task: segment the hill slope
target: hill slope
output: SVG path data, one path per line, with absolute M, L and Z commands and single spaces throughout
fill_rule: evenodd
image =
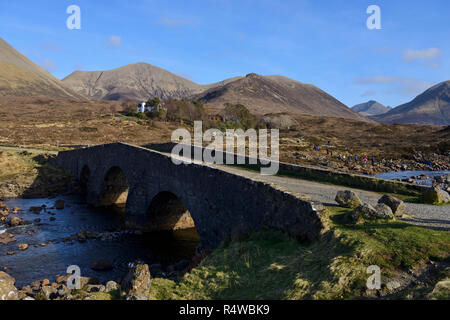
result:
M 364 116 L 370 116 L 383 114 L 391 110 L 391 108 L 383 105 L 374 100 L 370 100 L 370 101 L 353 106 L 352 109 L 353 110 Z
M 450 125 L 450 80 L 447 80 L 436 85 L 430 88 L 418 96 L 410 102 L 399 106 L 384 114 L 372 117 L 370 118 L 376 121 L 389 124 L 394 123 L 408 124 L 410 123 L 432 125 Z
M 303 83 L 281 76 L 262 76 L 255 74 L 250 74 L 245 77 L 231 82 L 220 87 L 215 87 L 193 97 L 202 101 L 212 107 L 219 109 L 223 108 L 223 104 L 227 102 L 236 104 L 240 103 L 246 106 L 250 111 L 260 114 L 283 112 L 298 114 L 304 114 L 346 118 L 365 121 L 369 121 L 367 119 L 352 110 L 327 93 L 312 85 Z
M 147 100 L 148 98 L 156 96 L 163 99 L 169 98 L 174 99 L 178 99 L 185 98 L 213 87 L 220 86 L 232 81 L 237 78 L 230 79 L 218 83 L 205 86 L 197 84 L 191 81 L 160 68 L 146 63 L 137 63 L 110 70 L 104 71 L 76 71 L 62 80 L 67 85 L 75 91 L 92 99 L 99 100 Z
M 69 89 L 59 80 L 54 77 L 49 73 L 28 59 L 12 47 L 0 37 L 0 95 L 5 96 L 37 96 L 42 95 L 54 98 L 61 98 L 82 99 L 83 97 Z

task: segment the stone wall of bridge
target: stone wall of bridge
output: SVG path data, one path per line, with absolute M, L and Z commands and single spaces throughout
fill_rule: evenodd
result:
M 274 228 L 283 230 L 293 237 L 302 240 L 313 240 L 318 238 L 323 228 L 321 217 L 320 204 L 316 204 L 262 182 L 255 181 L 200 164 L 185 164 L 175 165 L 169 156 L 151 150 L 122 143 L 114 143 L 82 149 L 60 152 L 55 160 L 58 165 L 71 171 L 77 180 L 81 180 L 87 195 L 87 201 L 94 205 L 105 205 L 105 199 L 111 198 L 104 195 L 105 191 L 118 197 L 124 181 L 117 175 L 110 176 L 111 172 L 122 171 L 129 185 L 126 203 L 126 219 L 129 227 L 143 229 L 148 223 L 147 212 L 153 200 L 164 191 L 177 196 L 188 210 L 197 230 L 204 248 L 213 248 L 236 234 L 246 234 L 254 230 L 264 228 Z

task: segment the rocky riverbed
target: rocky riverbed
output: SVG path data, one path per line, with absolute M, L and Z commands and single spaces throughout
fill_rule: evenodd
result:
M 195 230 L 185 230 L 144 234 L 126 229 L 121 215 L 109 210 L 98 210 L 90 207 L 77 196 L 64 196 L 56 198 L 32 199 L 11 199 L 0 203 L 0 271 L 9 274 L 0 276 L 10 280 L 2 282 L 11 284 L 12 280 L 8 277 L 14 278 L 14 286 L 20 299 L 71 299 L 88 298 L 94 294 L 109 294 L 107 288 L 113 288 L 111 280 L 120 285 L 129 271 L 130 265 L 145 264 L 154 276 L 175 280 L 195 263 L 192 259 L 195 255 L 199 240 Z M 67 268 L 72 265 L 79 266 L 84 283 L 95 287 L 88 287 L 82 295 L 75 296 L 67 289 L 62 277 L 66 275 Z
M 450 153 L 442 154 L 438 154 L 434 153 L 426 155 L 419 152 L 415 153 L 407 159 L 392 159 L 388 157 L 382 158 L 376 157 L 374 164 L 372 164 L 372 159 L 370 155 L 366 155 L 368 160 L 366 164 L 363 163 L 364 155 L 358 155 L 357 161 L 354 154 L 336 151 L 332 154 L 327 154 L 324 150 L 317 152 L 310 151 L 304 152 L 295 152 L 288 156 L 282 157 L 282 161 L 301 164 L 308 164 L 343 172 L 373 175 L 390 172 L 415 171 L 450 171 Z

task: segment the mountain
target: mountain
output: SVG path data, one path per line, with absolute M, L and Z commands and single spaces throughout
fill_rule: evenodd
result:
M 391 108 L 383 105 L 374 100 L 370 100 L 370 101 L 353 106 L 352 109 L 353 110 L 364 116 L 371 116 L 383 114 L 391 110 Z
M 252 112 L 260 114 L 285 112 L 295 114 L 304 114 L 326 116 L 368 121 L 368 119 L 360 115 L 330 95 L 316 87 L 310 84 L 306 84 L 281 76 L 262 76 L 253 73 L 226 84 L 219 87 L 213 87 L 202 93 L 191 97 L 201 101 L 214 108 L 219 109 L 223 108 L 224 103 L 243 104 Z
M 12 47 L 0 37 L 0 96 L 48 96 L 54 98 L 84 99 L 82 96 L 74 92 L 64 85 L 61 81 L 54 77 L 48 72 L 28 59 Z
M 450 80 L 447 80 L 436 85 L 430 88 L 411 101 L 405 104 L 399 106 L 384 114 L 371 117 L 370 118 L 378 122 L 390 124 L 394 123 L 407 124 L 445 125 L 450 125 Z
M 213 86 L 220 86 L 234 80 L 234 78 L 210 85 L 205 86 L 197 84 L 187 79 L 155 66 L 144 63 L 137 63 L 110 70 L 104 71 L 76 71 L 62 80 L 67 85 L 75 91 L 91 99 L 98 100 L 134 100 L 132 101 L 144 100 L 156 96 L 163 99 L 167 98 L 176 99 L 186 98 L 192 95 L 208 89 Z

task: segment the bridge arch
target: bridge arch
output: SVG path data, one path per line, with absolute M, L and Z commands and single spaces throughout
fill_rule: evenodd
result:
M 102 188 L 99 195 L 99 199 L 98 204 L 103 207 L 115 206 L 124 208 L 127 201 L 130 185 L 127 177 L 124 171 L 118 166 L 113 166 L 108 170 L 104 176 Z
M 146 230 L 151 231 L 165 231 L 196 228 L 194 220 L 185 204 L 180 197 L 179 197 L 174 193 L 170 191 L 161 191 L 153 197 L 147 209 L 146 216 Z

